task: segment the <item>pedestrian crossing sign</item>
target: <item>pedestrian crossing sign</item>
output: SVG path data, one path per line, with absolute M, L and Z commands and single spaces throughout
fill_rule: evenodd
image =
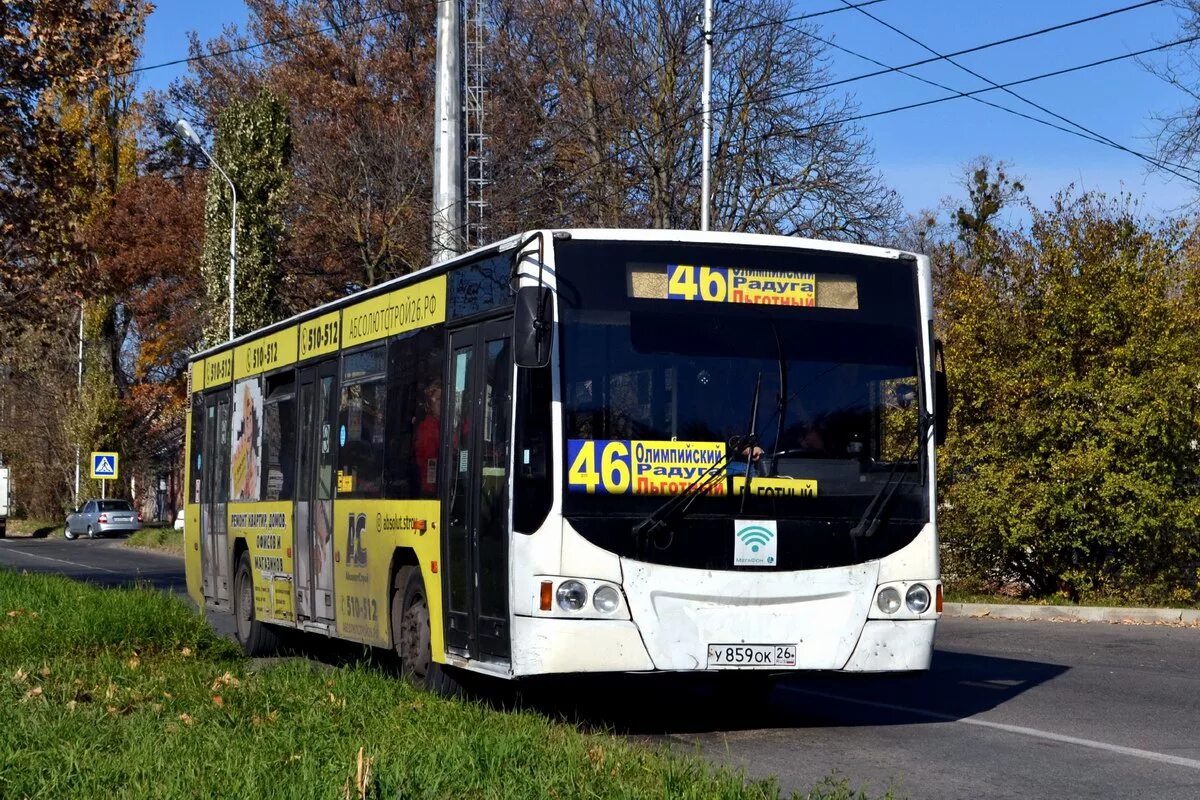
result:
M 91 452 L 91 479 L 118 479 L 119 457 L 117 452 Z

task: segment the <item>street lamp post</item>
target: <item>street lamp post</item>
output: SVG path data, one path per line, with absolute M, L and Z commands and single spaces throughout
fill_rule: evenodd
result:
M 211 165 L 219 172 L 229 185 L 232 197 L 228 281 L 229 304 L 228 327 L 229 341 L 234 338 L 235 283 L 236 267 L 236 211 L 237 201 L 236 190 L 232 181 L 228 175 L 204 147 L 200 139 L 187 121 L 181 118 L 177 120 L 173 127 L 176 134 L 183 140 L 199 149 L 206 157 Z

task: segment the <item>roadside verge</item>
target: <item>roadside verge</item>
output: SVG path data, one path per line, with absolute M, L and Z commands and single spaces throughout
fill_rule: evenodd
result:
M 748 780 L 741 772 L 709 765 L 695 756 L 642 746 L 602 733 L 588 733 L 528 711 L 498 711 L 483 703 L 446 700 L 417 690 L 381 666 L 366 662 L 321 669 L 300 658 L 262 664 L 248 661 L 177 598 L 145 589 L 102 589 L 60 577 L 0 571 L 0 753 L 0 794 L 6 796 L 305 797 L 388 798 L 563 797 L 650 797 L 734 800 L 778 800 L 776 782 Z M 804 798 L 852 797 L 836 787 L 827 792 L 819 788 Z
M 1155 624 L 1189 626 L 1200 626 L 1200 609 L 1140 608 L 1035 605 L 1027 604 L 971 603 L 954 603 L 948 602 L 943 605 L 945 616 L 1023 620 L 1090 622 L 1120 624 Z

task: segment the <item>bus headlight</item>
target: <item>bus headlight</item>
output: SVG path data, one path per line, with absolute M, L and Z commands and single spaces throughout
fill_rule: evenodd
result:
M 929 607 L 931 598 L 929 590 L 922 584 L 915 584 L 906 592 L 906 604 L 909 610 L 916 614 L 924 613 Z
M 556 596 L 559 607 L 565 611 L 578 611 L 586 605 L 588 594 L 586 587 L 580 582 L 575 580 L 568 580 L 559 585 Z
M 610 614 L 620 606 L 620 596 L 616 589 L 610 586 L 603 586 L 595 591 L 593 598 L 593 604 L 596 610 L 606 614 Z
M 877 606 L 883 612 L 889 614 L 893 614 L 901 608 L 901 598 L 899 593 L 894 587 L 887 587 L 880 591 L 877 597 Z

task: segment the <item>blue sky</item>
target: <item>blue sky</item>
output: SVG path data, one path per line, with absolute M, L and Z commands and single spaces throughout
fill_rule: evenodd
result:
M 1110 192 L 1124 189 L 1144 198 L 1148 211 L 1171 212 L 1193 196 L 1186 183 L 1173 176 L 1152 173 L 1134 156 L 1027 121 L 964 98 L 867 120 L 862 123 L 875 145 L 879 167 L 910 210 L 933 207 L 945 195 L 958 193 L 964 163 L 981 153 L 1012 162 L 1038 205 L 1069 183 Z M 1184 96 L 1144 70 L 1133 59 L 1016 88 L 1020 94 L 1133 149 L 1152 152 L 1153 114 L 1172 110 L 1185 101 Z M 887 0 L 868 7 L 869 12 L 944 53 L 1133 4 L 1132 0 Z M 999 83 L 1138 50 L 1180 37 L 1177 12 L 1166 2 L 1037 38 L 962 57 L 962 64 Z M 196 30 L 204 41 L 218 33 L 226 23 L 245 24 L 247 12 L 242 0 L 161 0 L 147 24 L 143 66 L 185 57 L 188 30 Z M 855 10 L 817 17 L 824 37 L 893 66 L 928 58 L 928 53 Z M 895 73 L 848 85 L 863 113 L 938 97 L 946 93 Z M 918 68 L 918 74 L 964 92 L 987 85 L 947 63 L 937 63 Z M 878 69 L 847 54 L 830 51 L 830 67 L 836 79 Z M 143 87 L 162 88 L 185 70 L 183 66 L 143 72 Z M 796 15 L 837 7 L 841 0 L 793 0 Z M 984 97 L 1036 115 L 1041 113 L 997 91 Z

